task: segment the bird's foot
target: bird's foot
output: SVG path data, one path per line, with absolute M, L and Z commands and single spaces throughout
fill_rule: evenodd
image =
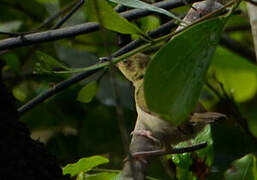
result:
M 142 136 L 147 138 L 151 140 L 155 143 L 161 145 L 161 141 L 157 138 L 153 136 L 151 131 L 147 130 L 146 130 L 140 129 L 142 130 L 135 130 L 131 132 L 131 136 L 132 135 Z

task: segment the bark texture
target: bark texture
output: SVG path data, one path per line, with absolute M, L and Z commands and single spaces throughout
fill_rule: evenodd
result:
M 247 3 L 248 12 L 250 20 L 251 27 L 253 39 L 254 44 L 255 48 L 255 55 L 257 55 L 257 5 L 251 4 L 252 3 Z M 257 63 L 257 58 L 256 61 Z

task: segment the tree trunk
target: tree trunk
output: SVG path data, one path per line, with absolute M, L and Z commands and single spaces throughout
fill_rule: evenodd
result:
M 18 116 L 14 102 L 13 98 L 4 85 L 0 76 L 0 150 L 1 158 L 0 179 L 3 180 L 26 179 L 27 180 L 54 180 L 69 179 L 62 175 L 62 171 L 57 162 L 56 158 L 48 153 L 44 147 L 43 144 L 38 141 L 31 139 L 29 129 L 22 123 L 18 121 Z M 1 70 L 3 65 L 0 65 L 0 70 Z

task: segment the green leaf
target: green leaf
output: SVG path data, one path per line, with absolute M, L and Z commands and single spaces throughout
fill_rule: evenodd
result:
M 204 148 L 200 150 L 196 151 L 197 155 L 197 160 L 203 160 L 206 165 L 206 166 L 211 167 L 214 158 L 213 151 L 213 142 L 211 134 L 211 129 L 210 125 L 207 125 L 193 140 L 187 141 L 182 142 L 176 145 L 177 149 L 179 147 L 186 147 L 191 145 L 195 145 L 200 143 L 207 142 L 207 147 Z M 166 158 L 171 159 L 176 166 L 176 170 L 177 178 L 180 180 L 191 180 L 196 179 L 191 169 L 192 164 L 195 162 L 196 157 L 196 155 L 194 159 L 192 158 L 191 153 L 184 153 L 182 154 L 174 154 L 166 156 Z
M 105 172 L 101 173 L 98 173 L 89 175 L 85 175 L 85 178 L 82 180 L 113 180 L 113 177 L 114 179 L 117 175 L 117 173 L 112 173 Z
M 164 119 L 169 121 L 173 124 L 178 124 L 184 121 L 192 111 L 199 97 L 209 65 L 214 53 L 227 18 L 222 17 L 218 17 L 195 25 L 175 36 L 172 40 L 168 42 L 166 46 L 159 50 L 152 59 L 147 68 L 144 80 L 144 92 L 147 105 L 150 110 L 160 115 Z
M 193 141 L 193 145 L 194 143 L 195 145 L 200 143 L 207 142 L 207 147 L 206 147 L 202 149 L 197 151 L 198 158 L 205 159 L 205 163 L 210 167 L 213 164 L 214 158 L 213 141 L 211 131 L 211 127 L 210 125 L 206 125 L 204 129 L 197 135 Z
M 168 155 L 167 158 L 172 160 L 173 162 L 176 166 L 176 176 L 178 180 L 190 180 L 194 179 L 193 173 L 190 171 L 190 167 L 192 164 L 192 159 L 190 153 L 184 153 L 182 154 L 176 154 Z M 185 147 L 189 146 L 189 143 L 187 142 L 182 142 L 175 146 L 178 147 Z
M 175 163 L 177 167 L 184 169 L 189 169 L 189 167 L 190 167 L 192 163 L 192 159 L 190 155 L 190 153 L 185 153 L 181 154 L 175 154 L 171 155 L 171 158 L 174 163 L 174 165 Z M 175 147 L 185 147 L 189 146 L 189 143 L 187 142 L 182 142 L 184 143 L 180 143 Z
M 160 22 L 161 23 L 159 18 L 155 16 L 145 16 L 147 17 L 140 18 L 141 28 L 144 32 L 147 32 L 155 29 L 159 27 L 160 26 Z
M 8 53 L 4 55 L 1 57 L 5 60 L 6 64 L 8 67 L 9 68 L 14 71 L 16 72 L 20 72 L 19 69 L 20 71 L 20 66 L 21 64 L 18 56 L 16 55 L 18 54 L 12 53 Z
M 77 100 L 84 103 L 89 103 L 96 94 L 97 93 L 98 85 L 96 81 L 93 81 L 89 83 L 80 90 L 78 94 Z
M 67 67 L 52 57 L 40 51 L 38 51 L 37 50 L 36 55 L 39 60 L 39 64 L 37 64 L 38 68 L 37 66 L 38 69 L 37 70 L 36 68 L 37 72 L 50 72 L 54 70 L 56 69 L 54 68 L 58 68 L 60 69 L 69 71 L 71 69 Z
M 176 171 L 177 177 L 177 179 L 180 180 L 197 180 L 197 179 L 193 174 L 192 172 L 187 169 L 179 168 L 178 167 Z
M 240 159 L 237 160 L 232 163 L 232 167 L 226 171 L 224 175 L 225 179 L 226 180 L 256 180 L 257 178 L 257 167 L 256 158 L 253 154 L 249 154 L 247 155 L 246 155 Z
M 115 174 L 117 175 L 115 176 L 110 180 L 120 180 L 121 178 L 121 173 L 117 173 L 119 174 Z
M 135 8 L 147 10 L 155 12 L 166 15 L 167 16 L 175 19 L 179 21 L 180 23 L 181 21 L 181 19 L 170 12 L 166 10 L 149 4 L 142 1 L 136 0 L 109 0 L 109 1 L 124 5 L 125 6 L 133 8 Z
M 25 83 L 22 83 L 16 86 L 12 89 L 13 96 L 17 99 L 22 102 L 25 102 L 28 98 L 30 92 L 29 92 L 28 88 Z
M 251 99 L 256 94 L 257 90 L 257 70 L 256 65 L 251 63 L 246 59 L 241 57 L 236 54 L 229 51 L 223 48 L 219 47 L 218 49 L 217 47 L 217 52 L 214 57 L 213 62 L 211 66 L 210 75 L 215 74 L 215 75 L 219 81 L 223 84 L 225 89 L 227 93 L 232 95 L 234 99 L 238 102 L 243 102 Z
M 122 17 L 112 9 L 112 7 L 104 0 L 87 0 L 86 3 L 86 11 L 90 11 L 91 20 L 99 22 L 104 28 L 121 33 L 126 34 L 136 34 L 140 35 L 145 36 L 143 32 L 135 25 L 131 23 L 126 19 Z M 89 14 L 89 12 L 86 13 Z
M 89 171 L 93 168 L 99 165 L 106 163 L 110 162 L 109 161 L 107 158 L 100 156 L 90 156 L 92 157 L 85 158 L 81 158 L 78 162 L 71 164 L 66 165 L 63 169 L 63 173 L 64 175 L 69 174 L 72 176 L 74 176 L 82 172 L 87 172 Z

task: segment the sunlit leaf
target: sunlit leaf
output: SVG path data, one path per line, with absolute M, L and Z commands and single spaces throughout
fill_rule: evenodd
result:
M 87 172 L 89 171 L 93 168 L 99 165 L 106 163 L 110 162 L 109 161 L 107 158 L 100 156 L 90 156 L 92 157 L 85 158 L 81 158 L 78 162 L 71 164 L 66 165 L 63 169 L 63 173 L 64 175 L 69 174 L 72 176 L 74 176 L 82 172 Z
M 256 65 L 249 62 L 248 60 L 241 57 L 223 48 L 219 47 L 217 50 L 217 52 L 214 57 L 211 67 L 210 73 L 215 75 L 220 82 L 224 85 L 224 87 L 228 94 L 231 94 L 233 97 L 237 102 L 241 102 L 246 101 L 250 99 L 256 94 L 257 90 L 257 70 Z
M 121 173 L 119 173 L 110 180 L 120 180 L 121 176 Z
M 256 180 L 257 178 L 257 169 L 256 156 L 253 155 L 253 154 L 249 154 L 237 160 L 232 163 L 232 167 L 226 171 L 224 175 L 225 179 L 226 180 Z
M 197 144 L 205 142 L 207 142 L 207 147 L 206 147 L 202 149 L 197 151 L 199 158 L 204 159 L 205 159 L 206 165 L 210 167 L 212 164 L 214 160 L 213 140 L 212 137 L 211 131 L 211 127 L 210 125 L 206 125 L 206 126 L 196 137 L 193 141 L 193 144 Z
M 143 9 L 156 12 L 162 14 L 166 15 L 167 16 L 175 19 L 179 21 L 181 21 L 180 18 L 179 18 L 173 14 L 166 10 L 152 5 L 139 0 L 109 0 L 109 1 L 124 5 L 125 6 L 133 8 Z
M 150 110 L 160 115 L 164 119 L 169 121 L 174 124 L 178 124 L 184 121 L 192 111 L 199 97 L 209 65 L 214 53 L 226 20 L 224 17 L 218 17 L 213 19 L 197 24 L 177 35 L 164 47 L 157 52 L 149 64 L 145 75 L 144 84 L 144 90 L 146 102 Z
M 26 101 L 28 97 L 29 91 L 25 84 L 24 83 L 17 86 L 14 87 L 12 91 L 14 97 L 20 101 L 22 102 Z
M 126 34 L 134 34 L 143 35 L 144 37 L 144 33 L 135 25 L 131 23 L 127 20 L 114 11 L 112 7 L 104 0 L 87 0 L 86 3 L 86 10 L 90 12 L 91 20 L 99 22 L 104 28 L 121 33 Z
M 81 102 L 87 103 L 91 101 L 96 94 L 97 93 L 98 85 L 96 81 L 93 81 L 89 83 L 80 90 L 78 94 L 77 100 Z

